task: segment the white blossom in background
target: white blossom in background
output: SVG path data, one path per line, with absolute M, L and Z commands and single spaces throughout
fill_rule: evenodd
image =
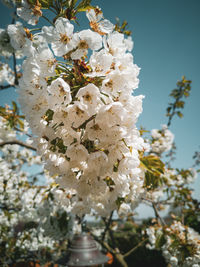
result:
M 0 29 L 0 55 L 5 57 L 8 58 L 11 56 L 14 51 L 14 48 L 11 46 L 10 41 L 9 34 L 8 36 L 7 30 L 3 29 Z
M 12 46 L 15 50 L 20 50 L 24 47 L 26 40 L 27 36 L 23 26 L 22 23 L 18 22 L 16 24 L 12 24 L 8 25 L 7 31 L 10 38 L 10 42 Z
M 35 174 L 31 175 L 23 170 L 25 165 L 28 171 L 28 166 L 32 166 L 35 164 L 42 164 L 41 158 L 28 149 L 20 147 L 19 145 L 12 145 L 8 144 L 1 148 L 0 163 L 0 212 L 1 230 L 0 243 L 2 244 L 9 239 L 9 243 L 6 248 L 6 254 L 11 248 L 14 254 L 17 250 L 21 257 L 26 257 L 27 253 L 33 253 L 37 252 L 37 257 L 40 261 L 45 260 L 44 253 L 39 253 L 45 250 L 52 250 L 56 253 L 60 240 L 64 240 L 68 238 L 71 229 L 68 212 L 70 211 L 69 204 L 67 205 L 68 209 L 61 207 L 58 196 L 55 200 L 48 197 L 48 193 L 46 191 L 46 186 L 39 185 L 38 183 L 32 184 L 32 178 Z M 18 137 L 16 132 L 6 125 L 6 121 L 0 117 L 0 143 L 14 140 Z M 49 177 L 48 173 L 44 173 L 48 183 L 52 183 L 52 178 Z M 53 188 L 55 196 L 60 194 L 59 189 Z M 28 131 L 26 120 L 25 122 L 25 132 Z M 24 142 L 30 143 L 29 139 Z M 63 228 L 63 223 L 65 223 Z
M 0 85 L 3 85 L 5 83 L 12 85 L 14 84 L 14 81 L 15 79 L 13 71 L 11 69 L 8 64 L 0 62 Z
M 151 135 L 153 140 L 151 146 L 151 148 L 152 152 L 160 154 L 161 153 L 168 151 L 172 148 L 172 145 L 174 140 L 174 136 L 172 132 L 168 129 L 166 125 L 163 125 L 161 130 L 154 129 L 151 131 Z
M 197 171 L 193 168 L 189 168 L 187 172 L 184 175 L 180 173 L 181 174 L 177 175 L 176 180 L 176 184 L 179 186 L 183 186 L 185 184 L 189 184 L 194 182 L 197 177 Z
M 27 0 L 22 0 L 21 3 L 21 7 L 18 7 L 17 10 L 17 15 L 28 23 L 28 24 L 35 25 L 37 24 L 39 19 L 42 15 L 42 11 L 40 10 L 41 6 L 39 2 L 40 1 L 36 1 L 35 5 L 34 6 L 30 4 L 29 3 Z
M 167 194 L 166 195 L 167 190 L 175 191 L 184 185 L 188 185 L 194 182 L 197 176 L 197 171 L 193 168 L 189 168 L 188 170 L 184 170 L 184 169 L 179 171 L 174 169 L 169 169 L 165 168 L 163 173 L 160 177 L 161 181 L 163 182 L 159 184 L 159 186 L 151 190 L 145 191 L 144 193 L 144 197 L 154 202 L 158 202 L 163 200 L 166 198 Z M 174 209 L 173 204 L 175 200 L 176 195 L 172 195 L 169 202 L 167 203 L 169 204 L 162 207 L 169 208 L 171 204 L 172 206 L 172 210 Z
M 145 229 L 149 239 L 150 244 L 147 244 L 147 248 L 152 249 L 161 249 L 164 257 L 167 263 L 171 264 L 171 266 L 180 266 L 189 267 L 194 266 L 192 267 L 200 266 L 200 235 L 191 228 L 182 224 L 182 223 L 178 221 L 174 221 L 170 226 L 167 226 L 162 229 L 162 227 L 158 225 L 149 227 L 149 228 Z M 162 236 L 163 240 L 163 244 L 162 244 L 161 248 L 156 247 L 157 241 Z M 187 251 L 185 250 L 187 246 Z M 184 255 L 181 253 L 186 253 Z

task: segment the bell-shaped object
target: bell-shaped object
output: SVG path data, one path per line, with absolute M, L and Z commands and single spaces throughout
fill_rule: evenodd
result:
M 62 263 L 60 262 L 62 265 L 70 267 L 71 266 L 88 266 L 99 265 L 107 262 L 109 259 L 108 257 L 102 254 L 98 248 L 96 243 L 94 239 L 87 233 L 84 233 L 80 234 L 75 234 L 73 238 L 69 245 L 69 247 L 67 257 L 65 257 L 64 263 L 62 259 Z

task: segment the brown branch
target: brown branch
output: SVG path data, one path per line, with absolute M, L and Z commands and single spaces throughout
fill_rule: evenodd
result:
M 114 249 L 106 242 L 99 239 L 89 231 L 90 233 L 97 242 L 102 245 L 105 249 L 113 254 L 116 259 L 120 264 L 123 267 L 128 267 L 128 266 L 125 260 L 124 261 L 124 256 L 122 255 L 120 251 L 117 247 Z M 87 228 L 88 230 L 90 229 L 88 228 Z
M 160 222 L 161 224 L 165 226 L 166 224 L 164 220 L 160 215 L 157 208 L 156 203 L 152 202 L 152 206 L 156 217 Z
M 106 221 L 106 220 L 107 219 L 103 218 L 105 225 L 106 226 L 104 231 L 102 235 L 102 243 L 104 241 L 106 234 L 106 233 L 108 230 L 112 222 L 113 211 L 112 211 L 109 218 L 107 222 Z
M 8 89 L 9 88 L 14 87 L 14 85 L 13 85 L 7 84 L 9 85 L 0 85 L 0 90 Z
M 18 79 L 16 65 L 17 65 L 16 60 L 16 56 L 14 52 L 13 55 L 13 66 L 14 70 L 15 78 L 14 84 L 17 85 L 19 84 Z
M 147 238 L 143 240 L 130 250 L 122 256 L 125 257 L 123 258 L 127 257 L 136 250 L 142 245 L 144 244 L 142 243 L 144 243 L 149 239 Z
M 156 202 L 156 204 L 169 205 L 173 204 L 173 203 L 169 201 L 169 199 L 165 200 L 161 200 Z M 149 202 L 149 206 L 151 206 L 153 202 L 152 200 L 144 197 L 142 197 L 141 200 L 143 200 L 144 203 L 148 205 L 146 202 Z
M 96 113 L 95 115 L 93 115 L 88 119 L 82 123 L 82 124 L 77 127 L 73 127 L 72 125 L 72 129 L 76 131 L 82 128 L 85 128 L 88 122 L 89 122 L 95 118 L 96 117 Z
M 125 262 L 124 257 L 120 252 L 118 248 L 113 249 L 113 248 L 108 245 L 105 241 L 103 242 L 99 241 L 102 245 L 103 246 L 109 251 L 113 254 L 122 267 L 128 267 L 127 263 Z
M 26 148 L 29 149 L 34 150 L 32 151 L 36 151 L 36 148 L 21 141 L 17 140 L 11 140 L 13 141 L 8 141 L 0 142 L 0 147 L 7 145 L 12 145 L 16 144 Z
M 114 235 L 112 229 L 111 230 L 110 225 L 108 229 L 108 230 L 111 241 L 114 247 L 114 255 L 116 259 L 120 264 L 123 267 L 128 267 L 128 266 L 125 260 L 124 261 L 124 257 L 120 251 L 120 250 L 116 245 L 116 243 Z
M 0 209 L 4 211 L 4 210 L 9 211 L 16 211 L 16 212 L 21 210 L 21 208 L 19 208 L 12 206 L 14 207 L 9 207 L 5 204 L 0 204 Z
M 160 222 L 163 226 L 167 224 L 165 222 L 164 220 L 160 215 L 157 208 L 157 204 L 161 203 L 164 204 L 168 204 L 170 203 L 161 202 L 155 203 L 155 202 L 151 200 L 146 198 L 142 198 L 143 201 L 147 201 L 147 202 L 151 203 L 151 205 L 154 211 L 156 219 L 160 221 Z
M 31 138 L 33 137 L 33 136 L 27 133 L 20 129 L 16 127 L 14 127 L 15 130 L 20 132 L 26 135 Z

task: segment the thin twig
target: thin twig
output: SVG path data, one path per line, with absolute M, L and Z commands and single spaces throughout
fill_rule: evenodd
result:
M 8 89 L 9 88 L 14 87 L 14 85 L 11 85 L 10 84 L 3 86 L 4 85 L 0 85 L 0 90 Z
M 144 243 L 149 239 L 147 238 L 143 240 L 130 250 L 122 256 L 125 257 L 123 258 L 127 257 L 136 250 L 142 245 L 144 244 L 142 243 Z
M 14 127 L 15 130 L 20 132 L 29 137 L 32 138 L 33 136 L 27 133 L 20 129 L 16 127 Z
M 156 217 L 158 219 L 162 225 L 166 225 L 165 221 L 164 220 L 160 215 L 157 208 L 156 203 L 152 202 L 152 206 Z
M 170 205 L 173 203 L 168 200 L 170 199 L 158 201 L 157 200 L 156 204 L 169 205 Z M 146 205 L 147 203 L 145 202 L 149 202 L 150 207 L 151 206 L 153 202 L 151 199 L 146 198 L 142 197 L 141 200 L 143 200 Z
M 107 223 L 105 218 L 103 218 L 103 219 L 105 223 L 106 226 L 104 231 L 102 235 L 102 243 L 104 241 L 106 234 L 106 233 L 108 230 L 112 222 L 113 211 L 112 211 L 109 217 L 109 218 Z
M 41 31 L 41 28 L 36 28 L 28 30 L 31 32 L 36 31 Z
M 16 56 L 14 52 L 13 53 L 13 66 L 14 70 L 15 78 L 14 84 L 17 85 L 19 84 L 18 79 L 16 65 Z
M 50 12 L 51 10 L 56 16 L 57 14 L 57 13 L 53 8 L 49 7 Z
M 0 204 L 0 208 L 1 210 L 12 211 L 19 211 L 22 209 L 14 207 L 9 207 L 5 204 Z
M 125 260 L 124 261 L 124 257 L 120 252 L 118 248 L 113 249 L 113 248 L 109 246 L 109 244 L 104 241 L 105 242 L 102 242 L 97 240 L 95 241 L 100 242 L 100 244 L 110 252 L 113 254 L 116 259 L 120 264 L 123 267 L 128 267 L 128 266 Z
M 55 27 L 55 25 L 44 15 L 41 16 L 53 26 Z
M 42 176 L 40 175 L 44 175 L 44 171 L 43 171 L 41 172 L 40 172 L 33 174 L 29 176 L 27 176 L 31 179 L 33 177 L 35 177 L 39 175 Z
M 120 253 L 120 249 L 117 247 L 114 235 L 112 230 L 109 225 L 108 230 L 109 234 L 112 244 L 114 248 L 114 253 L 113 253 L 115 257 L 122 267 L 128 267 L 128 266 L 121 252 Z
M 90 233 L 95 240 L 100 244 L 108 251 L 112 253 L 116 259 L 120 264 L 123 267 L 128 267 L 127 263 L 125 261 L 123 256 L 119 250 L 118 248 L 113 249 L 108 243 L 99 239 L 94 235 L 90 232 Z M 88 227 L 87 229 L 89 230 Z
M 34 150 L 32 151 L 36 151 L 36 148 L 21 141 L 17 140 L 11 140 L 13 141 L 8 141 L 0 142 L 0 147 L 7 145 L 12 145 L 16 144 L 26 148 L 29 149 Z
M 11 24 L 15 24 L 17 11 L 17 8 L 15 6 L 15 10 L 14 10 L 12 19 Z
M 95 115 L 93 115 L 88 119 L 82 123 L 82 124 L 77 127 L 73 127 L 72 125 L 72 129 L 76 131 L 82 128 L 86 127 L 87 123 L 94 119 L 96 117 L 96 113 Z

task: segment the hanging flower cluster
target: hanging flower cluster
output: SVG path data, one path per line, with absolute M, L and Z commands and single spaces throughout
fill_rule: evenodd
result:
M 56 182 L 71 193 L 65 196 L 71 199 L 75 197 L 72 212 L 79 214 L 89 213 L 91 209 L 103 215 L 117 208 L 124 202 L 135 203 L 142 191 L 143 181 L 140 174 L 138 150 L 144 150 L 144 143 L 135 125 L 138 117 L 142 110 L 142 102 L 143 96 L 132 96 L 132 90 L 138 88 L 138 81 L 139 67 L 133 63 L 133 57 L 131 53 L 133 43 L 130 37 L 125 38 L 124 34 L 114 31 L 114 25 L 103 17 L 102 11 L 98 8 L 87 10 L 86 15 L 89 20 L 91 29 L 74 32 L 74 27 L 68 19 L 60 17 L 55 21 L 55 26 L 44 26 L 41 31 L 33 36 L 28 29 L 24 29 L 20 23 L 8 26 L 8 32 L 12 46 L 16 49 L 20 49 L 27 56 L 23 64 L 23 75 L 20 81 L 19 97 L 22 109 L 35 137 L 35 144 L 45 163 L 47 169 L 51 175 L 59 177 Z

